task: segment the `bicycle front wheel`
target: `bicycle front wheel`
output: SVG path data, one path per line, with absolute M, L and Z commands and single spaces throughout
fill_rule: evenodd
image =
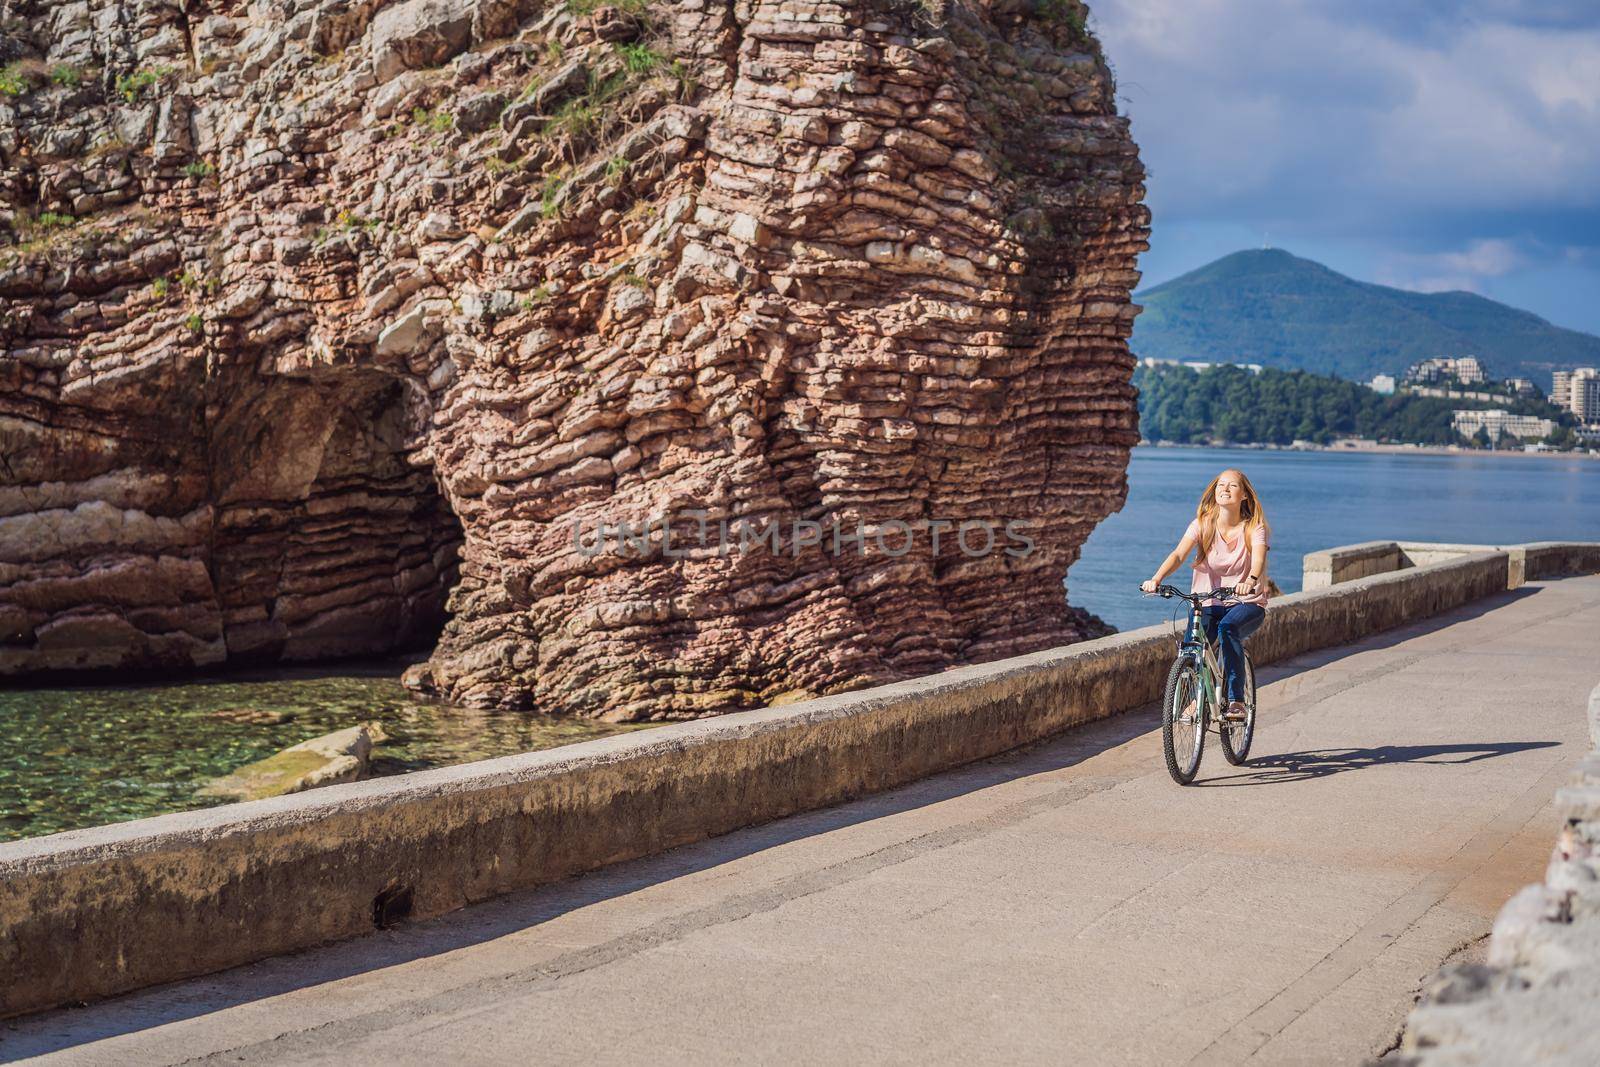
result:
M 1192 781 L 1198 769 L 1203 749 L 1205 728 L 1203 697 L 1199 675 L 1193 661 L 1180 657 L 1171 668 L 1164 696 L 1162 730 L 1164 751 L 1168 770 L 1175 782 L 1185 786 Z
M 1246 719 L 1241 723 L 1221 722 L 1219 732 L 1222 750 L 1228 763 L 1235 766 L 1244 764 L 1247 760 L 1253 738 L 1256 716 L 1256 688 L 1252 662 L 1246 652 L 1243 665 L 1244 673 L 1244 702 L 1246 706 Z

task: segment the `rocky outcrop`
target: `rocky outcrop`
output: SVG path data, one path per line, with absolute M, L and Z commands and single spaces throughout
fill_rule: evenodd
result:
M 12 243 L 0 251 L 0 672 L 330 657 L 419 644 L 445 631 L 411 683 L 473 705 L 532 706 L 619 719 L 683 717 L 828 692 L 1074 641 L 1096 631 L 1062 599 L 1059 581 L 1097 521 L 1121 504 L 1136 418 L 1128 350 L 1136 256 L 1148 234 L 1140 165 L 1106 67 L 1075 0 L 949 5 L 862 0 L 548 6 L 517 0 L 33 3 L 10 4 L 0 101 L 0 162 Z

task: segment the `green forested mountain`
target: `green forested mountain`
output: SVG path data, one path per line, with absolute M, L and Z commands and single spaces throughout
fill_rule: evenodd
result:
M 1325 445 L 1336 438 L 1353 436 L 1398 443 L 1442 445 L 1462 443 L 1452 426 L 1454 409 L 1498 407 L 1569 423 L 1574 420 L 1544 402 L 1508 398 L 1498 403 L 1418 396 L 1413 394 L 1381 395 L 1360 384 L 1304 372 L 1267 368 L 1257 374 L 1236 366 L 1215 366 L 1199 372 L 1184 366 L 1138 367 L 1132 381 L 1138 389 L 1141 434 L 1146 440 L 1204 444 L 1215 441 L 1288 445 L 1299 439 Z M 1556 442 L 1565 446 L 1576 442 L 1569 431 L 1561 430 Z
M 1379 373 L 1399 373 L 1412 363 L 1427 357 L 1478 355 L 1493 377 L 1529 377 L 1548 392 L 1552 369 L 1600 363 L 1600 337 L 1557 327 L 1535 315 L 1465 292 L 1419 293 L 1356 281 L 1321 265 L 1280 250 L 1240 251 L 1135 296 L 1145 309 L 1136 320 L 1131 346 L 1137 356 L 1165 359 L 1258 363 L 1364 381 Z

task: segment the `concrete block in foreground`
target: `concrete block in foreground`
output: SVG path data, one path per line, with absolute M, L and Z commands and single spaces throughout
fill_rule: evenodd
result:
M 1600 573 L 1600 542 L 1541 542 L 1502 546 L 1473 544 L 1373 541 L 1331 548 L 1308 553 L 1302 559 L 1302 589 L 1317 590 L 1367 576 L 1455 560 L 1488 551 L 1505 551 L 1508 555 L 1507 588 L 1517 588 L 1527 581 L 1568 576 Z

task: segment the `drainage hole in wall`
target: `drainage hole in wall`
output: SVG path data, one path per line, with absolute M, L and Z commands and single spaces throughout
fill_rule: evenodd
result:
M 374 926 L 381 929 L 395 925 L 408 917 L 412 909 L 413 897 L 412 887 L 407 885 L 385 887 L 374 899 L 372 906 L 372 915 Z

